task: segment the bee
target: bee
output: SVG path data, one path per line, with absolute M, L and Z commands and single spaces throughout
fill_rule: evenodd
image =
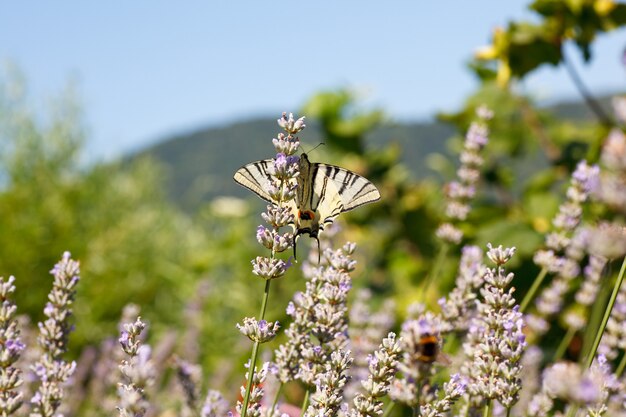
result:
M 440 359 L 439 344 L 439 338 L 435 335 L 431 333 L 423 333 L 420 338 L 417 345 L 416 357 L 417 361 L 430 364 L 436 360 Z

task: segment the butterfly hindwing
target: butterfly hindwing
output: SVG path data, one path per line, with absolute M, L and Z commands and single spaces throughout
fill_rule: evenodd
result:
M 248 164 L 240 168 L 234 175 L 234 180 L 241 185 L 247 188 L 266 201 L 271 202 L 271 198 L 267 190 L 271 180 L 270 174 L 273 163 L 273 159 L 266 159 Z
M 380 194 L 377 188 L 367 179 L 351 171 L 332 165 L 317 163 L 316 166 L 317 175 L 316 182 L 319 181 L 318 177 L 325 176 L 329 178 L 334 182 L 337 192 L 340 197 L 343 204 L 342 211 L 348 211 L 367 203 L 380 200 Z
M 332 223 L 341 212 L 345 211 L 342 200 L 335 183 L 330 178 L 325 176 L 323 177 L 318 176 L 314 182 L 314 186 L 312 187 L 317 200 L 315 208 L 311 207 L 319 216 L 319 229 L 323 230 L 325 225 Z

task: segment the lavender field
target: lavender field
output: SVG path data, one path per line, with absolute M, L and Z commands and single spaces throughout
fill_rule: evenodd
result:
M 626 5 L 612 1 L 534 1 L 537 22 L 515 21 L 493 33 L 491 44 L 479 50 L 470 67 L 481 83 L 458 112 L 438 115 L 459 132 L 446 143 L 450 154 L 434 153 L 422 159 L 434 175 L 416 179 L 393 138 L 376 148 L 368 144 L 369 134 L 389 122 L 382 110 L 364 108 L 349 90 L 319 92 L 296 113 L 278 115 L 273 136 L 249 138 L 266 149 L 251 162 L 223 173 L 250 191 L 248 199 L 219 196 L 191 214 L 166 197 L 163 167 L 149 158 L 87 164 L 80 158 L 88 131 L 82 124 L 81 108 L 71 91 L 60 96 L 44 116 L 32 106 L 20 76 L 4 74 L 0 85 L 0 416 L 249 417 L 626 416 L 626 146 L 626 96 L 615 92 L 608 107 L 588 90 L 563 51 L 567 42 L 589 61 L 595 37 L 626 25 Z M 538 105 L 517 86 L 544 64 L 570 66 L 570 74 L 588 109 L 584 117 L 564 117 Z M 325 146 L 310 146 L 310 123 L 321 132 Z

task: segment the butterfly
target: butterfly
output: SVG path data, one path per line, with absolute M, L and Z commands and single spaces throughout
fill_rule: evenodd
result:
M 348 211 L 360 206 L 380 199 L 380 194 L 377 188 L 367 179 L 353 172 L 343 168 L 327 164 L 310 162 L 306 153 L 302 153 L 299 159 L 299 174 L 297 178 L 297 189 L 295 201 L 291 201 L 291 208 L 294 214 L 294 222 L 295 232 L 293 245 L 295 258 L 296 252 L 296 239 L 301 235 L 307 234 L 317 241 L 319 254 L 319 233 L 332 223 L 340 213 Z M 271 180 L 270 173 L 274 163 L 273 159 L 268 159 L 247 164 L 235 172 L 234 179 L 237 183 L 249 189 L 266 201 L 271 202 L 271 198 L 267 190 Z

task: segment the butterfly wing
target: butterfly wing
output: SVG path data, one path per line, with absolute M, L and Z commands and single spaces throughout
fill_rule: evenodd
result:
M 316 175 L 312 184 L 313 193 L 313 197 L 311 206 L 312 210 L 318 212 L 319 229 L 323 230 L 325 225 L 332 223 L 341 212 L 345 211 L 344 208 L 343 202 L 334 181 L 328 177 L 323 175 Z
M 252 191 L 264 200 L 271 202 L 271 198 L 267 191 L 268 187 L 270 184 L 270 170 L 273 164 L 273 159 L 267 159 L 265 160 L 257 161 L 246 165 L 237 170 L 233 177 L 236 182 Z
M 316 172 L 315 183 L 321 182 L 321 177 L 327 177 L 334 183 L 336 191 L 341 200 L 343 206 L 341 211 L 348 211 L 360 206 L 380 199 L 380 194 L 377 188 L 367 179 L 351 171 L 332 165 L 317 163 L 315 168 Z

